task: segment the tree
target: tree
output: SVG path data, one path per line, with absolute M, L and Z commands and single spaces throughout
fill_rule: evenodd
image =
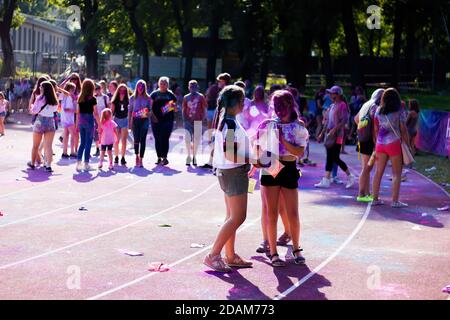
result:
M 364 85 L 364 82 L 362 68 L 360 60 L 360 49 L 358 36 L 355 25 L 355 21 L 353 13 L 353 7 L 355 4 L 355 0 L 341 0 L 342 19 L 342 23 L 344 28 L 345 36 L 345 40 L 347 51 L 349 63 L 349 67 L 351 71 L 351 79 L 352 85 L 356 86 L 360 85 Z
M 139 50 L 142 55 L 143 63 L 143 72 L 142 77 L 145 81 L 149 81 L 149 52 L 147 43 L 145 39 L 143 29 L 139 23 L 137 17 L 136 12 L 141 1 L 137 0 L 122 0 L 123 5 L 128 14 L 129 21 L 132 29 L 135 35 L 136 40 Z
M 172 6 L 175 17 L 176 24 L 181 37 L 182 43 L 182 56 L 185 60 L 184 81 L 184 86 L 187 87 L 188 82 L 191 80 L 192 74 L 194 52 L 193 37 L 193 9 L 195 5 L 193 0 L 172 0 Z
M 17 7 L 17 1 L 13 0 L 4 0 L 0 6 L 0 16 L 2 20 L 0 22 L 0 35 L 2 47 L 3 57 L 3 63 L 2 68 L 0 72 L 0 76 L 5 77 L 15 76 L 15 67 L 14 54 L 11 40 L 10 35 L 10 31 L 12 24 L 13 20 L 14 12 Z

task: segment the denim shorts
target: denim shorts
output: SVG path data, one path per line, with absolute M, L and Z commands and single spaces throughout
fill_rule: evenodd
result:
M 128 117 L 124 118 L 119 118 L 115 117 L 114 120 L 116 122 L 118 130 L 119 129 L 128 129 Z
M 230 169 L 217 169 L 216 173 L 218 177 L 219 183 L 224 193 L 228 196 L 236 196 L 248 193 L 249 183 L 249 179 L 248 174 L 250 170 L 250 165 L 248 164 L 236 168 Z
M 207 110 L 207 120 L 211 122 L 213 121 L 216 110 L 214 109 L 210 110 Z
M 38 115 L 35 122 L 33 126 L 33 132 L 36 133 L 41 133 L 39 134 L 50 132 L 55 132 L 56 130 L 56 126 L 54 117 L 44 117 L 40 115 Z
M 0 112 L 0 117 L 6 117 L 6 112 Z

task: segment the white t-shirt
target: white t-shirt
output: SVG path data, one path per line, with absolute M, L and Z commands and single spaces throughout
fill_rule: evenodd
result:
M 54 116 L 54 112 L 56 112 L 58 107 L 57 105 L 47 105 L 40 113 L 41 108 L 46 104 L 45 97 L 41 96 L 42 97 L 38 97 L 34 104 L 32 104 L 31 109 L 31 114 L 35 114 L 39 113 L 40 116 L 47 117 L 52 117 Z
M 231 169 L 239 167 L 248 163 L 245 159 L 251 157 L 252 148 L 247 134 L 239 122 L 235 118 L 229 117 L 226 120 L 222 131 L 216 130 L 215 135 L 215 143 L 213 161 L 213 167 L 220 169 Z M 224 146 L 228 133 L 232 140 L 230 140 L 231 147 L 230 154 L 234 154 L 234 143 L 237 143 L 237 161 L 236 163 L 229 160 L 225 157 Z
M 60 92 L 59 99 L 61 102 L 61 122 L 63 125 L 66 124 L 73 124 L 74 122 L 74 117 L 75 107 L 73 103 L 73 100 L 71 96 L 63 95 L 65 94 L 61 93 Z
M 103 94 L 100 96 L 96 96 L 97 104 L 97 109 L 99 117 L 101 117 L 101 114 L 104 109 L 108 107 L 109 102 L 109 98 L 107 95 Z M 106 101 L 106 105 L 105 103 Z

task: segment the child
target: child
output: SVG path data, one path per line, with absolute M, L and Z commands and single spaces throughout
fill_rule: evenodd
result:
M 191 161 L 194 166 L 197 166 L 196 156 L 198 147 L 200 143 L 200 139 L 202 136 L 202 120 L 206 118 L 207 103 L 205 98 L 202 94 L 198 92 L 198 82 L 192 79 L 189 83 L 189 89 L 190 93 L 184 97 L 182 105 L 182 114 L 184 122 L 184 127 L 186 131 L 186 138 L 185 136 L 187 152 L 186 165 L 190 167 Z M 200 132 L 196 133 L 194 129 L 196 122 L 201 124 L 199 125 Z M 191 159 L 191 149 L 193 157 Z
M 70 95 L 60 94 L 61 106 L 61 112 L 62 110 L 61 119 L 61 123 L 64 131 L 63 134 L 63 151 L 62 158 L 67 159 L 75 156 L 76 152 L 75 143 L 75 118 L 74 116 L 76 109 L 73 102 L 73 97 L 75 93 L 76 87 L 74 83 L 68 82 L 64 88 Z M 69 156 L 67 152 L 68 150 L 69 135 L 70 137 L 71 152 Z
M 117 125 L 112 119 L 112 112 L 110 108 L 106 108 L 101 112 L 101 117 L 99 129 L 99 138 L 101 146 L 101 149 L 99 165 L 99 169 L 102 169 L 105 152 L 107 151 L 109 159 L 109 170 L 113 170 L 113 160 L 112 149 L 114 144 L 118 139 L 117 130 L 116 132 Z
M 0 92 L 0 137 L 4 136 L 5 135 L 4 126 L 4 122 L 6 115 L 7 111 L 9 108 L 9 103 L 6 99 L 5 94 L 2 92 Z
M 204 259 L 204 264 L 217 272 L 221 272 L 226 273 L 231 271 L 230 267 L 243 268 L 247 268 L 252 266 L 252 262 L 243 259 L 235 253 L 234 243 L 235 243 L 236 232 L 239 227 L 246 220 L 249 181 L 248 174 L 250 170 L 248 151 L 249 141 L 247 134 L 235 117 L 244 109 L 244 99 L 245 95 L 244 90 L 236 86 L 226 86 L 219 95 L 218 103 L 218 107 L 221 111 L 217 122 L 215 136 L 215 145 L 213 159 L 213 165 L 216 171 L 220 185 L 225 195 L 225 201 L 227 209 L 227 217 L 218 234 L 210 253 Z M 221 251 L 225 247 L 226 260 L 221 259 Z

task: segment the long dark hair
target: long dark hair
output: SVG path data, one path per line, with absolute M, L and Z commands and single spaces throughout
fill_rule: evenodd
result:
M 45 81 L 41 83 L 41 85 L 43 89 L 43 95 L 47 104 L 53 106 L 58 104 L 58 101 L 53 84 L 49 81 Z
M 112 98 L 111 103 L 113 103 L 115 104 L 120 102 L 120 90 L 121 88 L 125 88 L 126 89 L 126 93 L 124 101 L 127 106 L 129 103 L 129 92 L 128 87 L 124 84 L 120 84 L 116 89 L 116 90 L 113 97 Z M 137 87 L 136 85 L 136 89 L 137 91 Z M 145 94 L 147 94 L 146 91 Z
M 220 131 L 222 131 L 224 127 L 228 109 L 230 109 L 234 107 L 238 104 L 243 102 L 245 97 L 245 93 L 243 89 L 238 86 L 234 85 L 230 85 L 225 87 L 219 94 L 217 103 L 217 107 L 219 115 L 218 120 L 216 122 L 214 127 Z
M 391 113 L 398 112 L 401 108 L 401 100 L 400 96 L 398 92 L 395 88 L 390 88 L 386 89 L 381 99 L 380 108 L 380 113 L 386 115 L 390 114 Z
M 83 81 L 80 94 L 78 99 L 78 103 L 83 103 L 89 101 L 87 100 L 91 98 L 94 96 L 95 86 L 94 81 L 88 78 Z
M 50 77 L 48 75 L 44 75 L 40 77 L 39 77 L 38 81 L 37 81 L 34 89 L 31 95 L 35 97 L 41 94 L 40 89 L 40 85 L 44 82 L 50 80 Z

